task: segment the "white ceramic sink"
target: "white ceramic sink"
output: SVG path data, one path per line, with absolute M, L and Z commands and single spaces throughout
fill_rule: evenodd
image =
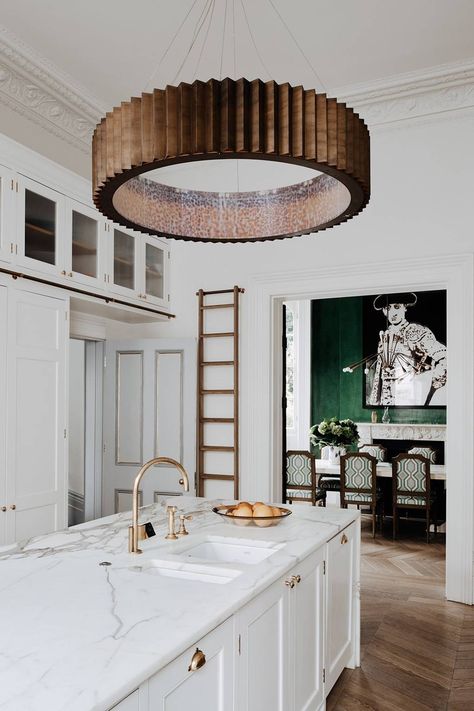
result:
M 266 544 L 261 541 L 257 541 L 214 536 L 210 536 L 179 553 L 180 557 L 191 559 L 196 559 L 223 563 L 256 564 L 266 559 L 282 548 L 284 544 Z
M 216 584 L 226 584 L 230 582 L 240 575 L 241 571 L 229 569 L 227 568 L 223 569 L 210 566 L 201 566 L 190 563 L 177 563 L 170 561 L 154 559 L 148 559 L 139 564 L 134 564 L 131 568 L 139 572 L 157 576 L 200 582 Z

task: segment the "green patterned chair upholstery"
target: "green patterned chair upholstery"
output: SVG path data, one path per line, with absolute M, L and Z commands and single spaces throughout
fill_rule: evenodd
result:
M 430 460 L 420 454 L 411 452 L 398 455 L 392 461 L 393 510 L 393 538 L 396 539 L 398 535 L 399 517 L 399 509 L 411 509 L 426 510 L 426 528 L 427 542 L 430 543 L 430 524 L 433 513 L 433 522 L 437 533 L 436 499 L 431 490 L 430 467 Z
M 326 504 L 326 492 L 317 486 L 317 480 L 315 458 L 309 451 L 299 450 L 289 450 L 286 454 L 285 500 L 290 503 L 294 501 L 310 501 L 314 507 L 317 502 L 321 502 L 324 507 Z
M 431 464 L 434 464 L 436 460 L 436 452 L 432 448 L 428 447 L 414 447 L 408 450 L 408 454 L 416 454 L 425 457 L 429 460 Z
M 340 459 L 340 482 L 341 486 L 340 491 L 341 508 L 346 508 L 350 504 L 369 506 L 371 511 L 372 519 L 372 533 L 375 538 L 376 518 L 380 512 L 383 525 L 383 502 L 381 492 L 377 491 L 376 480 L 376 474 L 377 458 L 366 452 L 344 454 Z
M 377 444 L 363 444 L 359 446 L 359 452 L 364 452 L 371 455 L 371 456 L 375 457 L 378 462 L 382 462 L 385 461 L 386 453 L 386 449 L 383 445 Z

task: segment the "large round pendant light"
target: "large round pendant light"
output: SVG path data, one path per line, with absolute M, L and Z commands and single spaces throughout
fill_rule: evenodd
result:
M 370 196 L 369 132 L 363 120 L 343 103 L 314 91 L 268 81 L 225 78 L 157 89 L 126 102 L 106 115 L 96 128 L 93 139 L 93 199 L 99 210 L 115 222 L 148 233 L 171 238 L 207 242 L 253 242 L 312 233 L 340 223 L 354 216 L 364 208 Z M 303 181 L 266 190 L 224 192 L 179 188 L 160 182 L 160 169 L 169 165 L 214 159 L 255 159 L 298 165 L 315 172 Z

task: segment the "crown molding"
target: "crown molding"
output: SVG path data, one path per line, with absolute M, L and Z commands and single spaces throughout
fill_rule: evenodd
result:
M 96 98 L 92 97 L 69 76 L 33 50 L 4 28 L 0 26 L 0 102 L 6 105 L 83 152 L 90 153 L 90 145 L 93 129 L 105 109 Z
M 464 61 L 441 65 L 424 70 L 384 78 L 370 83 L 341 87 L 332 93 L 359 112 L 370 127 L 456 110 L 474 107 L 474 59 Z
M 0 102 L 6 105 L 83 152 L 89 154 L 93 131 L 100 117 L 106 114 L 107 108 L 64 72 L 22 42 L 5 28 L 0 27 Z M 370 128 L 382 125 L 474 106 L 474 60 L 470 59 L 386 78 L 367 83 L 342 87 L 327 92 L 359 111 Z

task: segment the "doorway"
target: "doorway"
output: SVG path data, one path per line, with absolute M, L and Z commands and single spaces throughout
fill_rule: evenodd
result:
M 69 459 L 68 492 L 68 526 L 74 525 L 98 518 L 102 515 L 101 497 L 102 499 L 102 423 L 104 342 L 71 338 L 69 345 L 70 357 L 69 380 Z

